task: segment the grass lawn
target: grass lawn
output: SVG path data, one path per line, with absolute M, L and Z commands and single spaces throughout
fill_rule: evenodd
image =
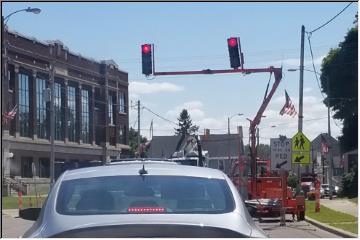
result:
M 2 197 L 2 209 L 18 209 L 18 197 Z M 23 196 L 23 208 L 27 208 L 30 207 L 30 198 L 31 200 L 32 207 L 36 207 L 36 200 L 35 196 Z M 39 208 L 43 203 L 46 197 L 43 197 L 43 196 L 39 198 L 38 199 Z
M 357 234 L 358 232 L 358 227 L 357 223 L 338 223 L 334 224 L 330 224 L 330 225 L 340 229 L 342 229 L 346 231 L 353 232 L 351 233 Z
M 358 197 L 354 198 L 349 198 L 348 200 L 356 204 L 357 206 L 358 204 Z
M 330 225 L 356 234 L 358 233 L 357 224 L 358 221 L 356 217 L 341 212 L 335 211 L 322 205 L 321 205 L 319 214 L 315 212 L 315 201 L 306 201 L 306 208 L 305 215 L 320 222 L 325 223 Z

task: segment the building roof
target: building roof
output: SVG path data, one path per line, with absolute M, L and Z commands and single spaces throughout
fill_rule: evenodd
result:
M 229 156 L 229 152 L 231 157 L 238 156 L 240 147 L 240 138 L 238 134 L 210 134 L 208 135 L 200 135 L 200 140 L 202 147 L 202 151 L 208 151 L 208 155 L 210 159 L 212 158 L 225 157 Z M 148 151 L 148 157 L 171 157 L 176 150 L 178 145 L 183 146 L 186 141 L 185 140 L 181 140 L 181 136 L 154 136 L 151 141 L 150 147 Z
M 175 151 L 178 143 L 181 138 L 181 136 L 153 136 L 148 152 L 148 157 L 154 157 L 161 158 L 165 157 L 166 158 L 170 158 Z
M 211 134 L 209 135 L 201 135 L 201 137 L 200 137 L 203 150 L 207 150 L 210 158 L 222 157 L 229 156 L 229 152 L 231 157 L 232 156 L 237 156 L 239 155 L 240 143 L 240 138 L 238 134 Z
M 321 133 L 314 139 L 311 142 L 312 149 L 315 151 L 321 151 L 321 136 L 323 136 L 326 141 L 326 142 L 329 146 L 333 148 L 333 154 L 336 155 L 340 155 L 340 149 L 339 142 L 334 138 L 327 133 Z

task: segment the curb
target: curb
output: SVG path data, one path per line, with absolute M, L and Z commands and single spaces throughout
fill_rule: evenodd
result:
M 314 225 L 322 229 L 327 231 L 345 238 L 358 238 L 358 235 L 343 230 L 329 225 L 324 223 L 322 223 L 306 216 L 305 219 L 305 221 L 309 222 L 309 223 Z

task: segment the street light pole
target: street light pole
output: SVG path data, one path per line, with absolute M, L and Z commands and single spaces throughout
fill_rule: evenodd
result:
M 231 160 L 230 145 L 230 119 L 236 116 L 240 116 L 244 115 L 241 113 L 237 113 L 239 114 L 235 114 L 230 117 L 228 117 L 228 161 L 230 164 L 231 166 L 232 164 Z
M 26 12 L 30 12 L 35 14 L 39 14 L 41 11 L 41 9 L 37 8 L 31 8 L 29 7 L 27 8 L 15 11 L 9 14 L 4 18 L 5 24 L 6 25 L 9 20 L 11 16 L 19 12 L 25 11 Z

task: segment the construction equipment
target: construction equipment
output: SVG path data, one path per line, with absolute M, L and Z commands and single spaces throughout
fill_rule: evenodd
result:
M 267 173 L 258 174 L 258 165 L 269 165 L 266 161 L 258 159 L 257 155 L 256 138 L 256 130 L 260 122 L 264 112 L 279 84 L 282 77 L 282 69 L 269 67 L 269 73 L 274 73 L 275 81 L 269 93 L 268 94 L 269 84 L 268 84 L 263 101 L 256 115 L 253 120 L 248 119 L 250 122 L 249 134 L 250 148 L 250 159 L 246 159 L 246 162 L 250 161 L 251 174 L 248 179 L 247 184 L 248 198 L 245 202 L 249 210 L 249 212 L 260 217 L 263 216 L 279 216 L 281 212 L 282 214 L 291 213 L 294 219 L 295 214 L 298 220 L 304 220 L 305 206 L 305 200 L 303 196 L 292 197 L 292 189 L 287 187 L 287 178 L 288 174 L 286 171 L 282 170 L 271 172 L 269 168 L 265 167 Z M 244 187 L 244 178 L 247 173 L 244 173 L 244 158 L 239 156 L 239 159 L 233 163 L 233 168 L 231 172 L 230 177 L 241 192 Z

